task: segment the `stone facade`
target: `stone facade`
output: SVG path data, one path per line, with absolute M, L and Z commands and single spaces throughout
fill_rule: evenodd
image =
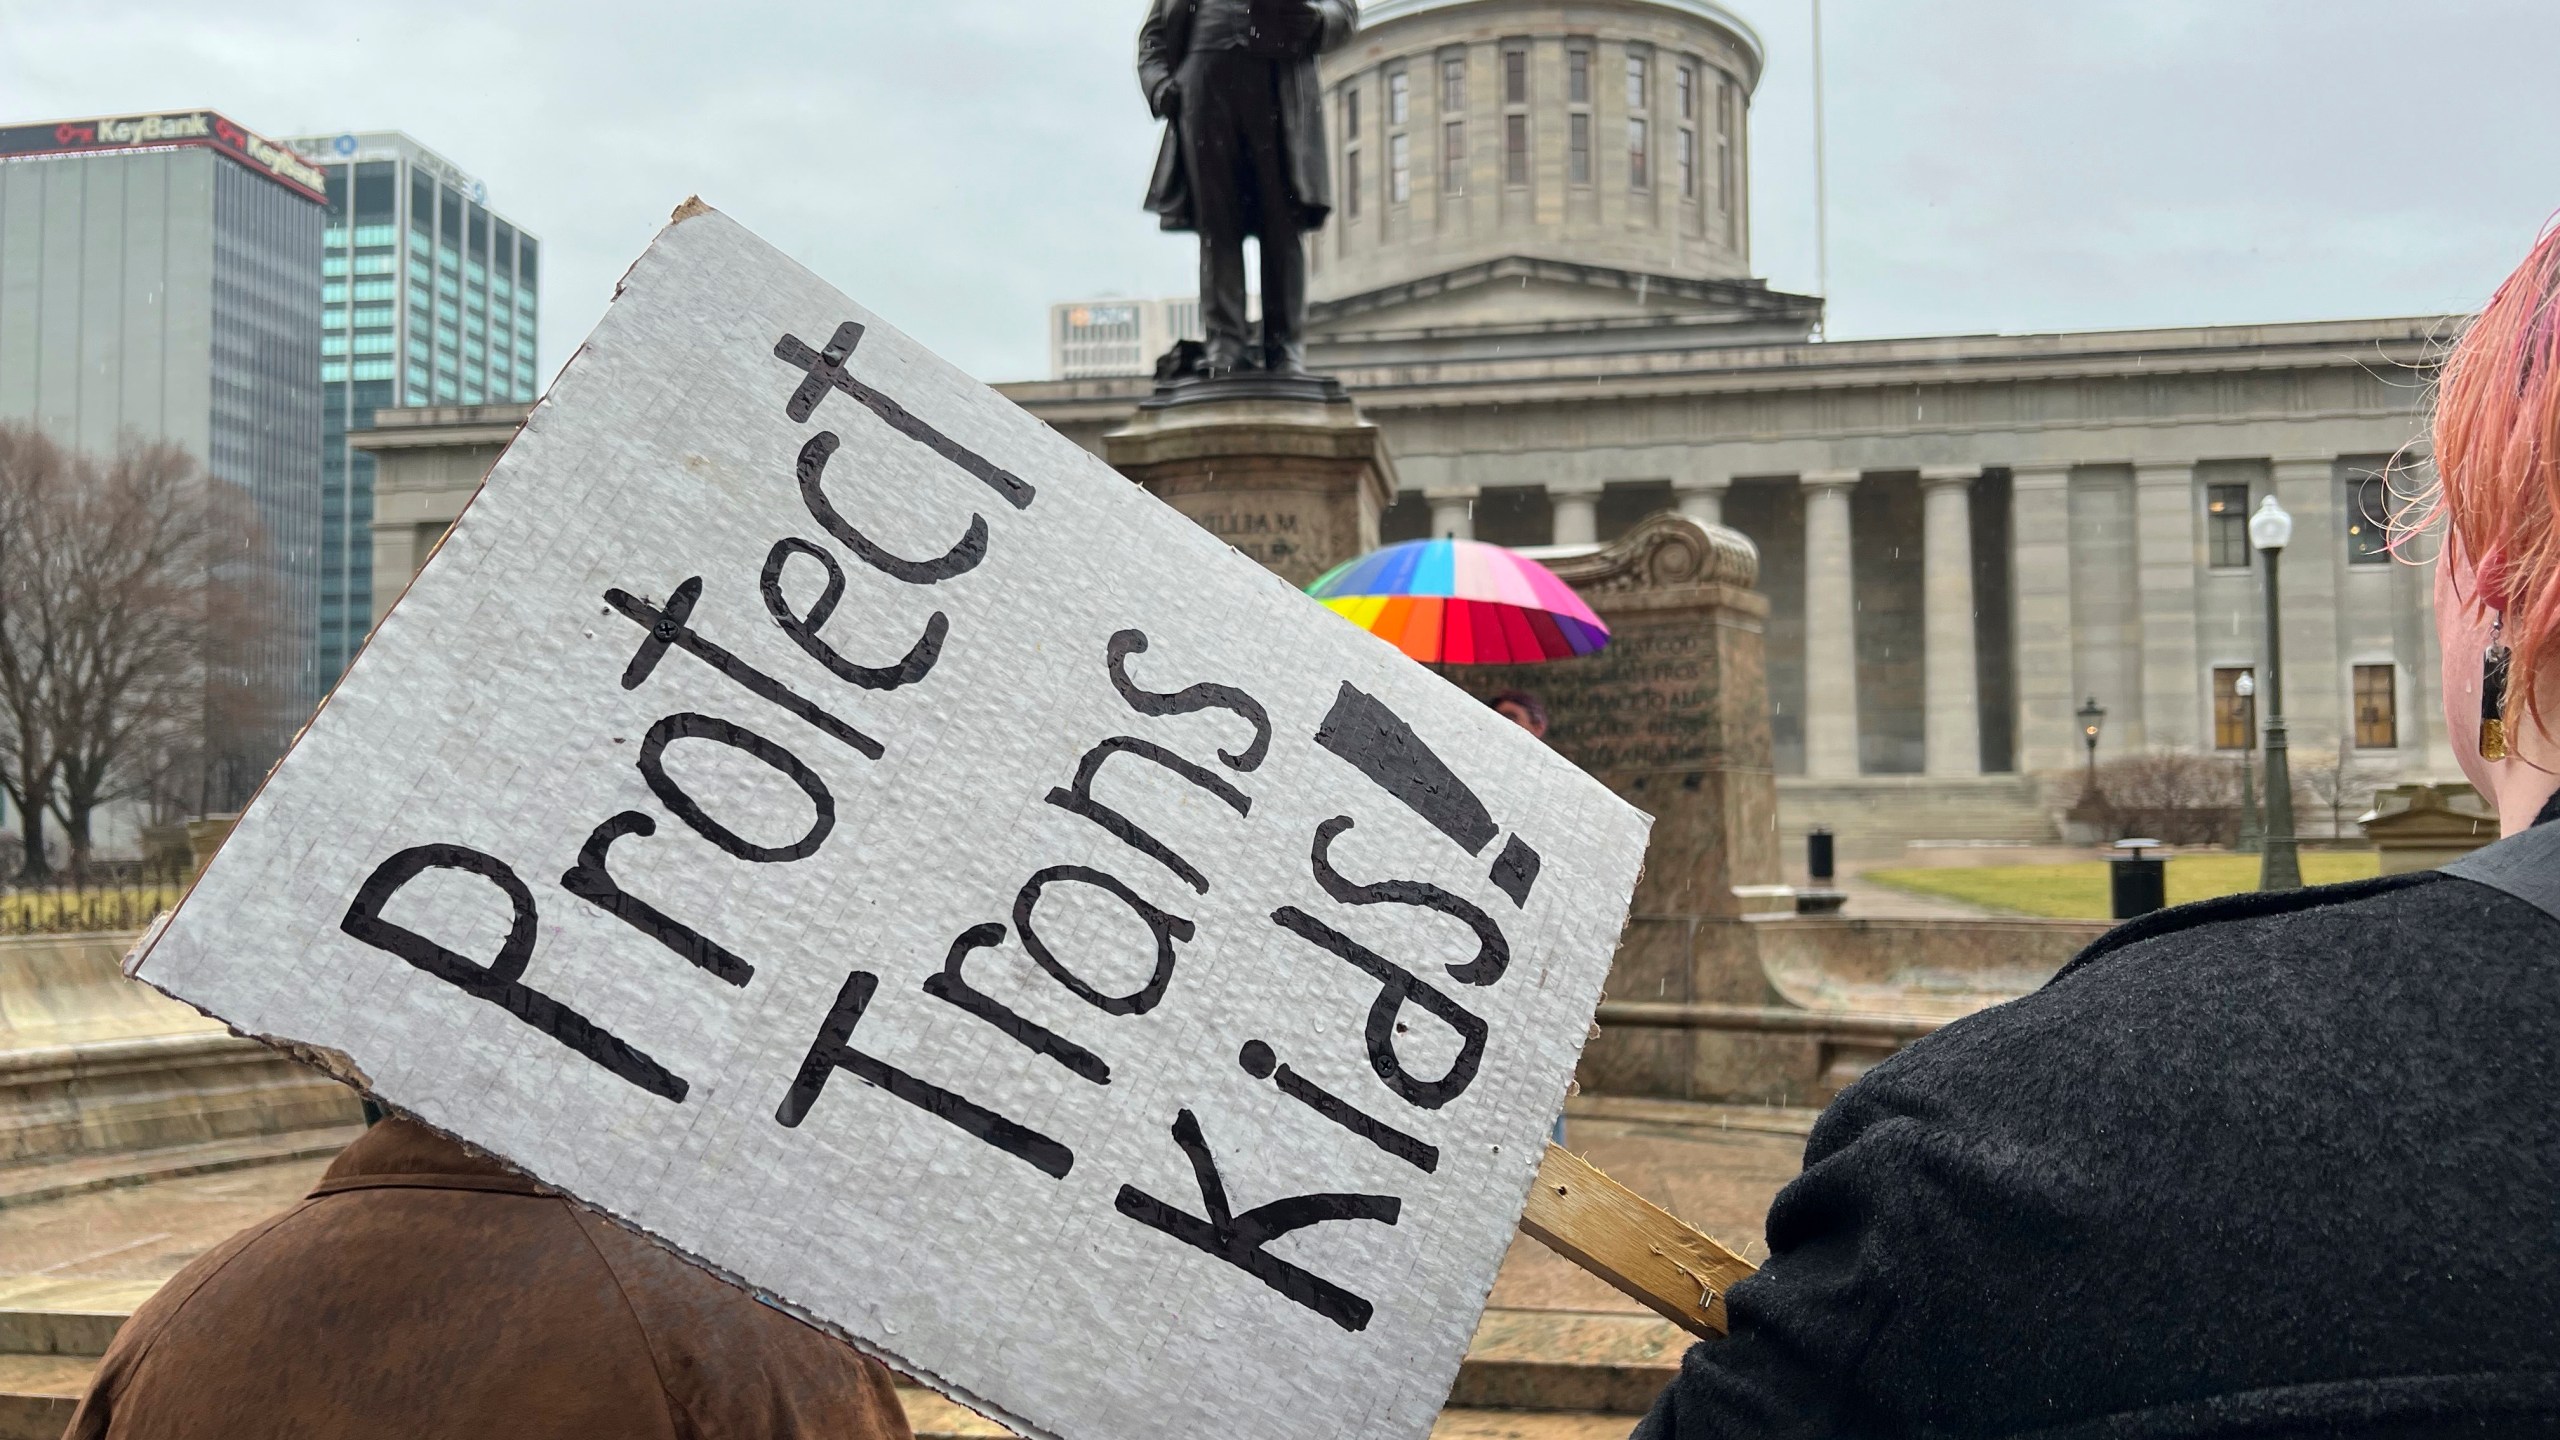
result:
M 1377 0 L 1359 37 L 1324 61 L 1332 160 L 1343 203 L 1313 246 L 1310 362 L 1347 385 L 1390 444 L 1402 488 L 1380 524 L 1383 541 L 1446 533 L 1571 555 L 1666 509 L 1741 532 L 1757 546 L 1767 615 L 1766 682 L 1784 828 L 1831 823 L 1852 851 L 1919 838 L 2032 840 L 2051 836 L 2051 785 L 2083 762 L 2078 706 L 2093 697 L 2107 710 L 2100 755 L 2237 749 L 2256 723 L 2231 692 L 2239 671 L 2259 666 L 2261 578 L 2242 534 L 2248 509 L 2275 494 L 2298 521 L 2283 573 L 2285 690 L 2295 747 L 2406 781 L 2451 778 L 2425 573 L 2378 550 L 2378 510 L 2427 485 L 2421 397 L 2448 317 L 1813 343 L 1821 301 L 1773 291 L 1748 276 L 1747 105 L 1764 57 L 1748 26 L 1708 0 Z M 1002 386 L 1035 414 L 1095 450 L 1147 392 L 1144 380 L 1103 377 Z M 1402 166 L 1379 166 L 1400 133 Z
M 1649 512 L 1672 509 L 1740 531 L 1759 548 L 1769 615 L 1768 691 L 1781 792 L 1870 789 L 1911 801 L 1986 792 L 1978 777 L 2067 773 L 2083 758 L 2075 708 L 2093 695 L 2108 709 L 2101 755 L 2215 746 L 2215 671 L 2257 665 L 2261 578 L 2230 532 L 2265 495 L 2276 494 L 2298 522 L 2284 569 L 2286 695 L 2297 749 L 2335 754 L 2343 738 L 2358 761 L 2411 780 L 2450 776 L 2425 573 L 2371 550 L 2373 476 L 2402 494 L 2426 482 L 2419 403 L 2424 368 L 2450 321 L 2433 318 L 2030 336 L 1745 345 L 1552 357 L 1491 353 L 1424 363 L 1345 365 L 1316 349 L 1389 438 L 1404 488 L 1382 527 L 1387 540 L 1447 532 L 1518 545 L 1573 545 L 1616 537 Z M 1090 380 L 1005 386 L 1013 397 L 1088 446 L 1132 409 L 1142 382 Z M 2011 785 L 2020 834 L 1948 838 L 2034 838 L 2044 824 L 2027 789 Z

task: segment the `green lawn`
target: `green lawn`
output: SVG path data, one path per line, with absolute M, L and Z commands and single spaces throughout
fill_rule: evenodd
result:
M 1950 868 L 1908 868 L 1868 871 L 1861 878 L 1890 887 L 2025 915 L 2061 918 L 2107 919 L 2111 912 L 2107 861 Z M 2258 888 L 2260 856 L 2243 854 L 2202 853 L 2171 856 L 2166 861 L 2167 899 L 2174 905 Z M 2368 851 L 2304 852 L 2300 859 L 2305 883 L 2316 885 L 2369 877 L 2377 874 L 2378 855 Z

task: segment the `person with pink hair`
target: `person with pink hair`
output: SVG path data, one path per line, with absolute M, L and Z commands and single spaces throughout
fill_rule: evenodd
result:
M 2034 994 L 1953 1023 L 1870 1071 L 1826 1111 L 1767 1221 L 1768 1264 L 1729 1293 L 1730 1337 L 1693 1347 L 1636 1439 L 1911 1437 L 2252 1437 L 2560 1436 L 2560 1002 L 2560 540 L 2560 229 L 2551 230 L 2460 335 L 2438 375 L 2431 495 L 2411 505 L 2392 541 L 2405 561 L 2432 549 L 2447 708 L 2463 770 L 2499 813 L 2504 838 L 2443 869 L 2312 889 L 2235 896 L 2156 913 L 2117 927 Z

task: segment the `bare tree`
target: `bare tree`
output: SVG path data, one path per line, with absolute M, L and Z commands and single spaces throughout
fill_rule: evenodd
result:
M 2357 759 L 2349 741 L 2342 737 L 2335 756 L 2304 754 L 2290 768 L 2299 811 L 2327 810 L 2331 837 L 2342 835 L 2347 811 L 2352 808 L 2360 813 L 2371 801 L 2374 793 L 2391 775 L 2389 768 Z
M 65 450 L 31 426 L 0 423 L 0 773 L 21 822 L 22 870 L 38 876 L 49 871 L 46 820 L 58 821 L 74 867 L 87 863 L 96 842 L 96 816 L 108 803 L 136 798 L 159 820 L 184 813 L 228 748 L 258 749 L 277 729 L 272 679 L 257 661 L 274 628 L 259 537 L 245 498 L 226 502 L 227 488 L 207 483 L 195 461 L 178 447 L 128 440 L 104 461 Z
M 75 865 L 85 863 L 94 847 L 94 818 L 101 805 L 137 792 L 157 760 L 201 734 L 205 694 L 203 670 L 211 602 L 205 553 L 209 529 L 200 474 L 193 460 L 175 445 L 127 442 L 107 464 L 76 463 L 81 483 L 61 503 L 57 525 L 66 593 L 47 717 L 59 770 L 53 802 Z
M 48 713 L 61 643 L 61 552 L 55 532 L 62 494 L 72 482 L 69 457 L 46 436 L 28 425 L 0 424 L 0 783 L 19 818 L 20 873 L 40 877 L 50 870 L 44 828 L 60 769 Z

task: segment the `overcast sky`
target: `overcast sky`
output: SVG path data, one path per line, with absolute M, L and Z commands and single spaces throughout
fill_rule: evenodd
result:
M 794 6 L 575 0 L 272 0 L 249 8 L 158 0 L 79 5 L 0 0 L 0 122 L 209 105 L 268 135 L 400 128 L 487 181 L 493 206 L 546 241 L 542 362 L 554 369 L 596 319 L 618 277 L 681 198 L 699 193 L 959 364 L 996 381 L 1044 374 L 1046 305 L 1088 295 L 1188 293 L 1193 251 L 1137 209 L 1156 141 L 1129 70 L 1143 0 L 851 0 Z M 2546 0 L 1828 0 L 1825 9 L 1833 336 L 2037 330 L 2431 313 L 2475 307 L 2560 203 L 2560 5 Z M 1766 39 L 1770 64 L 1753 106 L 1754 268 L 1781 289 L 1816 290 L 1809 0 L 1727 0 Z

